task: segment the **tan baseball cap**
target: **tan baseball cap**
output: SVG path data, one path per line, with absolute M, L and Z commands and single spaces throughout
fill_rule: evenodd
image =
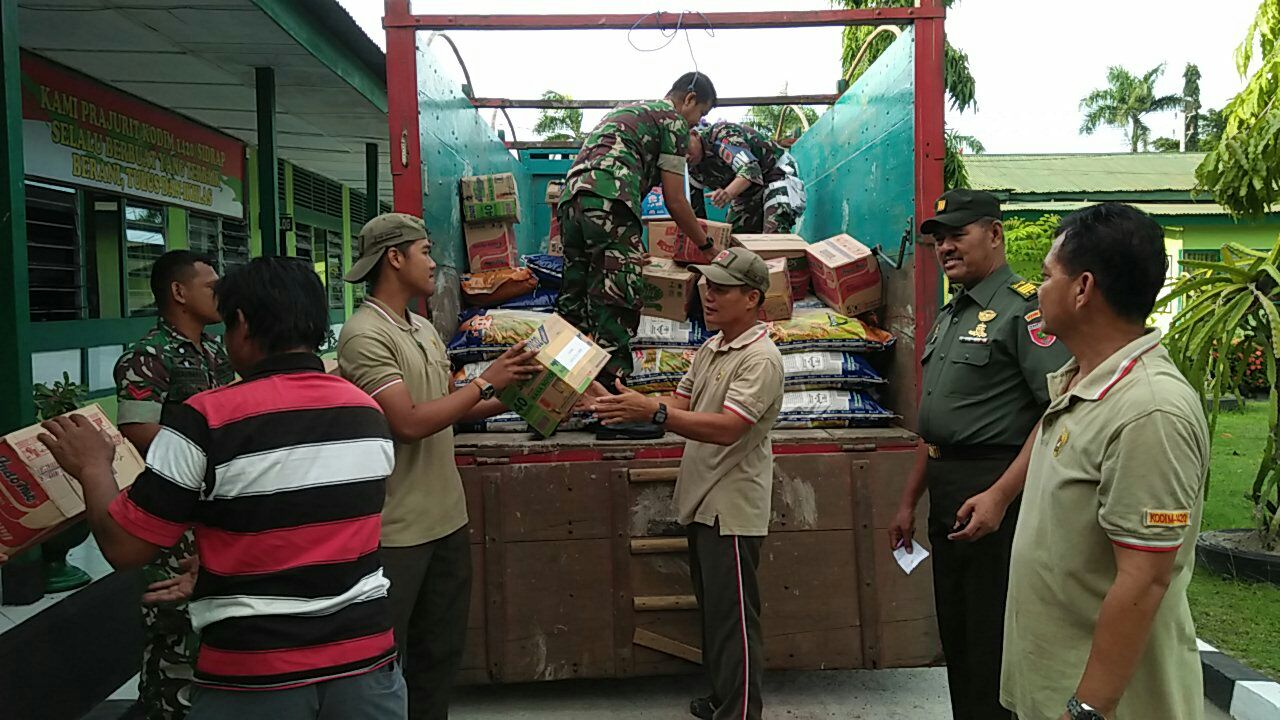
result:
M 720 252 L 709 265 L 692 265 L 691 269 L 703 275 L 709 282 L 727 286 L 746 286 L 767 293 L 769 286 L 769 271 L 766 262 L 756 253 L 741 247 L 733 247 Z
M 365 280 L 387 249 L 408 242 L 429 238 L 429 234 L 422 219 L 405 213 L 387 213 L 375 217 L 364 225 L 358 236 L 358 257 L 344 277 L 347 282 L 357 283 Z

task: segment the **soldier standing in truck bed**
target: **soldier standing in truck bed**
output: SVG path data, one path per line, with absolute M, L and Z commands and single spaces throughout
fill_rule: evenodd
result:
M 908 480 L 890 535 L 891 545 L 911 548 L 916 506 L 927 487 L 929 494 L 928 535 L 932 548 L 937 619 L 947 666 L 953 716 L 957 720 L 988 720 L 1011 717 L 999 700 L 1004 613 L 1013 532 L 1019 504 L 1013 501 L 1003 519 L 979 515 L 960 517 L 965 501 L 991 487 L 1008 468 L 1049 402 L 1047 375 L 1061 368 L 1071 357 L 1063 345 L 1042 331 L 1036 286 L 1015 274 L 1006 262 L 1001 212 L 997 198 L 984 192 L 956 188 L 937 200 L 935 217 L 922 223 L 920 233 L 935 238 L 937 258 L 949 280 L 961 288 L 939 313 L 922 354 L 923 384 L 919 410 L 919 432 L 928 446 Z
M 733 224 L 733 233 L 791 233 L 805 208 L 806 196 L 804 184 L 797 175 L 795 161 L 787 150 L 756 129 L 736 123 L 721 121 L 708 125 L 696 126 L 690 136 L 688 160 L 691 185 L 718 207 L 728 206 L 727 221 Z

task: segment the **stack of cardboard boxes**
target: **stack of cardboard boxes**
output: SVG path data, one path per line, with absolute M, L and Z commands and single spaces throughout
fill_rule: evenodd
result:
M 549 181 L 545 195 L 545 201 L 551 208 L 550 229 L 548 240 L 548 254 L 555 256 L 563 256 L 563 245 L 558 214 L 558 204 L 561 198 L 566 181 Z
M 510 173 L 465 177 L 460 182 L 465 238 L 471 272 L 517 267 L 519 265 L 513 224 L 520 222 L 520 204 L 514 175 Z

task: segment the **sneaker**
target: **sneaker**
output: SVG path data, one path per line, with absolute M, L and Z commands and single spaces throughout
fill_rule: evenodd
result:
M 716 706 L 711 696 L 707 696 L 693 699 L 690 703 L 689 712 L 694 716 L 703 720 L 713 720 L 716 708 Z

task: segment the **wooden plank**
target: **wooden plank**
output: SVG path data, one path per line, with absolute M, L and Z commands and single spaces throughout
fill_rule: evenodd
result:
M 629 572 L 631 589 L 634 595 L 643 596 L 670 596 L 687 595 L 693 592 L 689 561 L 687 552 L 636 555 L 630 556 Z
M 502 683 L 504 679 L 503 665 L 504 651 L 503 641 L 506 630 L 505 580 L 504 576 L 505 556 L 505 544 L 501 536 L 501 528 L 499 500 L 500 494 L 500 476 L 495 468 L 485 468 L 477 471 L 483 483 L 485 516 L 484 526 L 486 530 L 484 548 L 484 562 L 485 586 L 483 596 L 485 600 L 485 628 L 486 648 L 485 653 L 488 664 L 489 678 L 496 683 Z
M 460 468 L 469 522 L 469 541 L 473 544 L 484 544 L 485 523 L 484 502 L 485 491 L 484 482 L 475 472 L 472 468 Z
M 691 595 L 639 596 L 634 597 L 634 609 L 639 612 L 698 609 L 697 597 Z
M 596 440 L 593 433 L 579 432 L 557 432 L 553 437 L 542 439 L 513 433 L 462 433 L 455 435 L 456 454 L 460 456 L 474 455 L 478 449 L 495 448 L 507 454 L 538 453 L 578 449 L 611 450 L 681 447 L 686 443 L 684 439 L 669 433 L 663 439 L 621 442 Z M 912 444 L 918 440 L 916 435 L 901 427 L 883 428 L 858 428 L 827 430 L 815 429 L 775 430 L 770 433 L 774 445 L 818 443 L 824 441 L 842 444 L 856 444 L 873 441 L 877 446 Z
M 679 473 L 679 467 L 672 467 L 668 468 L 640 468 L 629 470 L 629 480 L 634 483 L 657 482 L 673 482 L 677 480 Z
M 841 454 L 799 455 L 780 455 L 775 458 L 770 533 L 822 530 L 847 530 L 853 527 L 851 512 L 852 497 L 846 456 Z
M 652 554 L 665 553 L 688 552 L 688 541 L 686 537 L 663 537 L 661 538 L 634 538 L 630 540 L 629 547 L 631 554 Z
M 548 541 L 582 539 L 606 539 L 611 535 L 609 487 L 608 482 L 610 466 L 604 463 L 549 463 L 511 466 L 504 469 L 500 485 L 500 515 L 504 542 Z
M 628 532 L 632 538 L 675 537 L 684 538 L 687 532 L 680 526 L 674 502 L 674 482 L 637 482 L 628 482 Z M 639 470 L 631 470 L 633 476 Z
M 634 644 L 651 649 L 698 664 L 702 664 L 702 653 L 700 649 L 658 634 L 638 627 L 635 631 L 633 638 Z
M 882 646 L 880 667 L 887 668 L 933 666 L 944 664 L 944 659 L 939 640 L 936 619 L 932 618 L 882 623 L 880 627 Z
M 830 668 L 863 668 L 861 600 L 858 591 L 854 533 L 850 530 L 781 533 L 769 536 L 762 546 L 759 572 L 764 644 L 771 668 L 808 668 L 817 665 Z
M 615 676 L 627 676 L 632 675 L 634 654 L 630 640 L 635 630 L 632 603 L 633 591 L 631 583 L 631 549 L 629 539 L 629 512 L 628 507 L 629 493 L 628 470 L 622 467 L 616 467 L 610 472 L 609 479 L 612 561 L 612 584 Z
M 612 598 L 611 540 L 602 539 L 507 543 L 505 547 L 505 629 L 501 639 L 503 682 L 519 682 L 581 678 L 615 677 L 614 632 L 615 613 Z
M 872 497 L 867 460 L 849 460 L 854 491 L 855 546 L 860 618 L 861 618 L 863 656 L 864 668 L 880 668 L 879 625 L 880 621 L 879 590 L 875 585 L 876 567 Z M 875 454 L 870 454 L 871 463 L 878 459 Z
M 698 648 L 702 643 L 702 630 L 700 613 L 684 611 L 662 611 L 654 612 L 635 613 L 635 627 L 657 634 L 688 646 Z M 699 667 L 687 661 L 656 650 L 633 644 L 634 665 L 633 676 L 656 676 L 682 674 L 701 671 Z

